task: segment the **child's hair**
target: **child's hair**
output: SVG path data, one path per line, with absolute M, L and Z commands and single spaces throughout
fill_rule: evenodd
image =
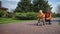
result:
M 43 13 L 42 10 L 39 10 L 39 13 Z
M 48 10 L 45 15 L 45 17 L 50 17 L 51 11 Z

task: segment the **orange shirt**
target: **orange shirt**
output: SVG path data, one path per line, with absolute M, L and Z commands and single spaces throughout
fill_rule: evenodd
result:
M 44 19 L 42 18 L 46 16 L 42 13 L 38 13 L 38 18 L 42 19 Z

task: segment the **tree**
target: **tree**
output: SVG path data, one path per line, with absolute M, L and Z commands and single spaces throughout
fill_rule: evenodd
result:
M 48 1 L 44 0 L 33 0 L 34 8 L 33 8 L 35 12 L 40 10 L 40 9 L 44 11 L 45 12 L 49 9 L 51 9 L 50 4 L 49 6 Z
M 49 5 L 47 0 L 33 0 L 34 1 L 31 0 L 21 0 L 20 3 L 19 1 L 15 10 L 15 12 L 32 12 L 30 11 L 38 12 L 40 9 L 44 11 L 42 12 L 45 12 L 49 9 L 51 9 L 50 5 Z M 32 1 L 32 3 L 30 2 Z
M 60 14 L 60 5 L 57 5 L 57 9 L 56 10 L 58 11 L 56 12 Z
M 18 6 L 16 7 L 15 12 L 25 12 L 30 11 L 31 1 L 32 0 L 21 0 L 21 2 L 18 2 Z

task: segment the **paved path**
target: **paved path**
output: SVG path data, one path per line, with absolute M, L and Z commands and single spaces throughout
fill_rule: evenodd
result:
M 6 24 L 1 24 L 0 27 L 0 34 L 60 34 L 60 25 L 59 27 L 58 22 L 52 22 L 52 24 L 51 25 L 47 25 L 39 26 L 36 25 L 37 21 L 29 21 L 31 22 L 26 22 L 18 23 Z

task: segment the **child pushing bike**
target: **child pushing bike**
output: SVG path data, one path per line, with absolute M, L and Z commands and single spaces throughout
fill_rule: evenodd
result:
M 43 10 L 39 10 L 37 17 L 38 17 L 38 21 L 37 25 L 46 25 L 44 24 L 45 22 L 45 14 L 41 11 Z

